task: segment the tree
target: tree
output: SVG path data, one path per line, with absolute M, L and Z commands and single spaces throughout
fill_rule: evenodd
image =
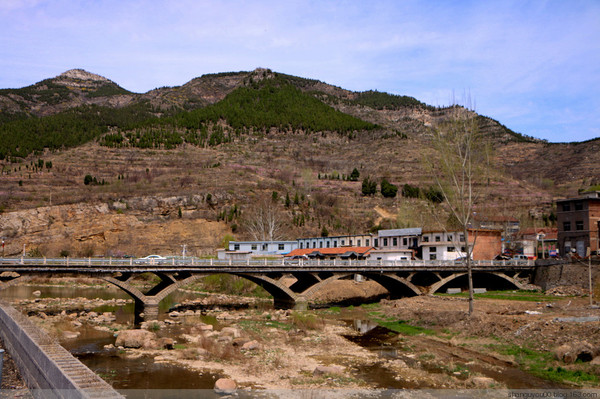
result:
M 397 195 L 398 187 L 393 184 L 390 183 L 387 179 L 383 178 L 381 184 L 381 191 L 382 195 L 386 198 L 393 198 Z
M 472 254 L 477 236 L 473 236 L 472 245 L 469 245 L 469 232 L 476 205 L 483 192 L 484 185 L 487 180 L 487 173 L 489 169 L 489 149 L 479 131 L 475 113 L 459 106 L 454 106 L 451 110 L 450 118 L 436 128 L 433 137 L 434 154 L 426 158 L 425 163 L 435 181 L 437 187 L 441 193 L 444 204 L 453 221 L 464 236 L 466 253 L 464 260 L 467 270 L 469 293 L 469 315 L 473 314 Z
M 281 209 L 279 209 L 278 204 L 271 199 L 263 198 L 254 204 L 254 206 L 245 213 L 246 216 L 243 222 L 243 226 L 250 235 L 253 240 L 268 241 L 280 240 L 284 238 L 288 229 L 285 216 Z
M 368 176 L 363 179 L 362 184 L 362 194 L 366 196 L 367 195 L 373 195 L 376 193 L 377 189 L 377 183 L 373 180 L 368 177 Z
M 354 168 L 349 176 L 349 180 L 352 181 L 358 181 L 358 179 L 360 176 L 360 172 L 355 168 Z

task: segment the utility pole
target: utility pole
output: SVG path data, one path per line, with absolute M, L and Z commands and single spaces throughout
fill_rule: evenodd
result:
M 182 247 L 182 257 L 185 259 L 186 254 L 186 250 L 187 244 L 183 244 L 181 245 Z
M 592 278 L 591 257 L 591 247 L 587 247 L 588 263 L 588 270 L 589 296 L 590 306 L 593 306 L 593 295 Z

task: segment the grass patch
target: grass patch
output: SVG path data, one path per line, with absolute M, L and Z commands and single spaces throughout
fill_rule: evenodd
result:
M 481 298 L 505 300 L 540 302 L 547 302 L 559 300 L 567 298 L 568 297 L 562 297 L 550 296 L 538 291 L 516 290 L 518 291 L 491 291 L 479 294 L 474 294 L 474 298 Z M 468 292 L 465 292 L 457 294 L 447 294 L 441 293 L 435 294 L 440 296 L 461 297 L 468 297 Z
M 376 322 L 381 326 L 400 334 L 405 335 L 411 336 L 423 334 L 426 335 L 436 335 L 436 331 L 429 329 L 423 327 L 410 324 L 409 325 L 410 321 L 404 320 L 398 320 L 389 317 L 385 318 L 380 312 L 370 312 L 369 315 Z
M 576 370 L 568 369 L 558 366 L 553 353 L 545 351 L 539 351 L 510 344 L 506 345 L 490 345 L 491 348 L 502 354 L 513 356 L 515 360 L 523 370 L 541 378 L 553 381 L 574 383 L 579 385 L 587 383 L 597 384 L 599 380 L 598 376 L 582 370 Z
M 287 331 L 291 330 L 293 328 L 292 324 L 283 323 L 278 321 L 268 320 L 264 321 L 250 320 L 241 320 L 238 324 L 242 330 L 249 331 L 257 333 L 262 333 L 265 328 L 275 328 Z

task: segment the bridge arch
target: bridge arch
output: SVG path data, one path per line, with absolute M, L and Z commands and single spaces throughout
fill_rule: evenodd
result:
M 512 289 L 524 289 L 523 285 L 516 279 L 508 276 L 502 272 L 496 272 L 474 271 L 473 274 L 473 278 L 474 286 L 483 282 L 483 285 L 488 285 L 502 283 L 500 284 L 506 285 Z M 465 272 L 458 273 L 454 273 L 431 285 L 428 290 L 430 294 L 434 294 L 447 285 L 460 279 L 465 279 L 466 281 L 467 273 Z

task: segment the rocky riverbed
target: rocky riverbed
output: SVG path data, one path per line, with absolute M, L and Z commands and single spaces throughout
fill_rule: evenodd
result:
M 297 389 L 330 388 L 363 389 L 392 388 L 546 388 L 598 387 L 600 373 L 600 314 L 598 309 L 589 307 L 587 298 L 507 293 L 508 298 L 478 298 L 475 303 L 475 313 L 468 317 L 466 299 L 453 296 L 424 296 L 391 301 L 385 300 L 365 306 L 341 308 L 335 307 L 305 312 L 270 309 L 260 300 L 222 295 L 208 295 L 182 303 L 159 320 L 147 321 L 137 329 L 130 323 L 118 323 L 113 311 L 99 312 L 92 309 L 127 305 L 130 300 L 33 298 L 15 301 L 15 305 L 29 314 L 35 322 L 65 344 L 76 339 L 86 327 L 105 333 L 108 339 L 103 351 L 124 359 L 145 358 L 157 363 L 179 365 L 199 373 L 216 372 L 234 381 L 238 387 L 249 389 Z M 378 321 L 367 328 L 354 328 L 369 319 Z M 238 306 L 219 306 L 234 303 Z

